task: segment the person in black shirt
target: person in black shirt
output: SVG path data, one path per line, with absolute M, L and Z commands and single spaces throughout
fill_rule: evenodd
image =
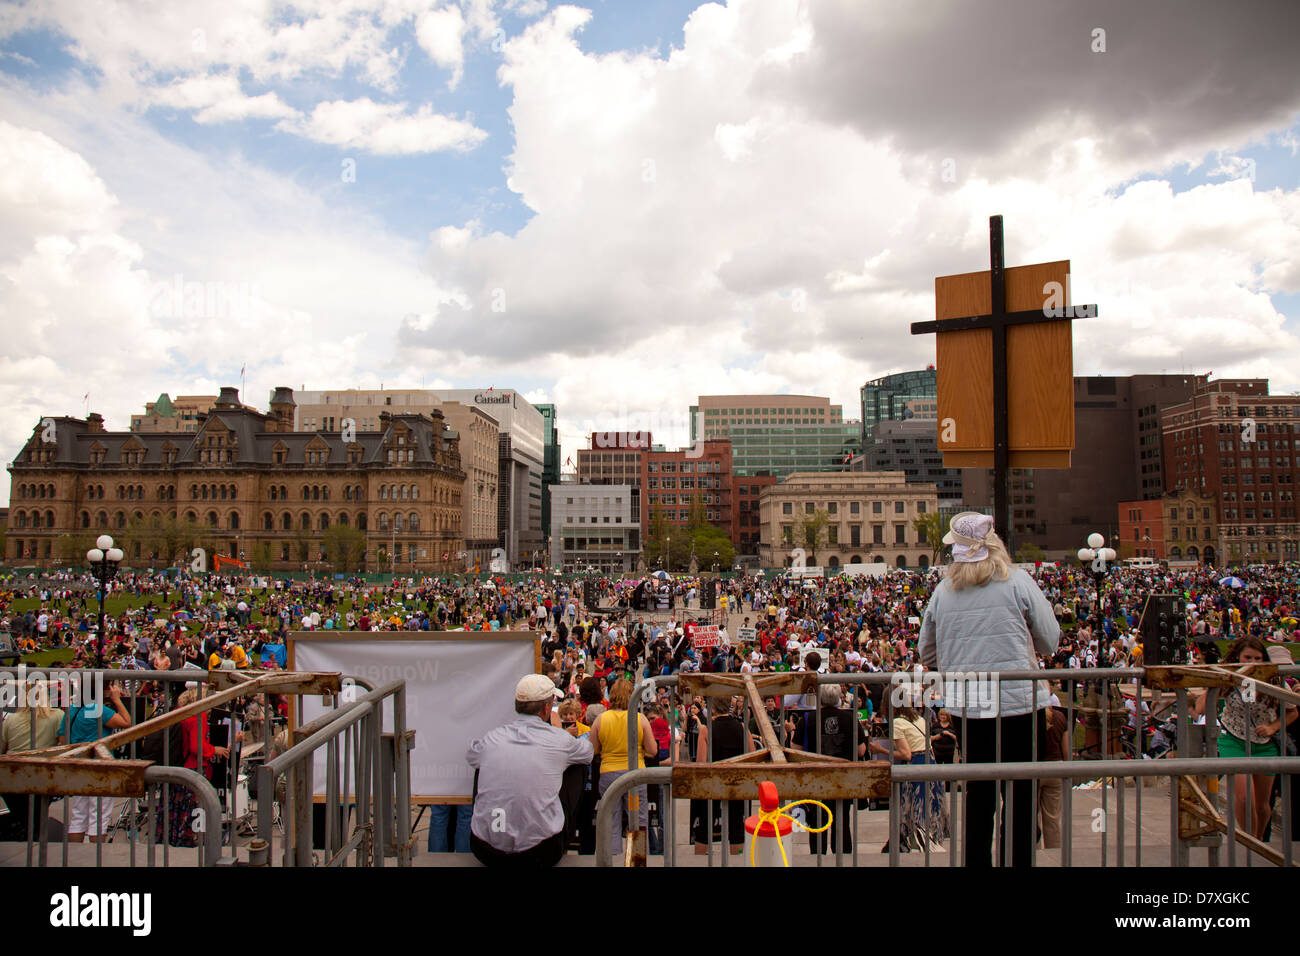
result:
M 936 763 L 953 764 L 955 754 L 959 744 L 959 739 L 949 713 L 946 709 L 940 709 L 938 713 L 937 722 L 933 727 L 933 733 L 931 737 L 931 745 Z
M 822 684 L 819 690 L 821 706 L 820 716 L 821 726 L 820 754 L 852 761 L 862 759 L 867 752 L 866 735 L 860 728 L 855 731 L 856 713 L 843 707 L 843 687 L 837 684 Z M 838 800 L 830 804 L 833 816 L 830 831 L 809 834 L 811 852 L 816 855 L 834 851 L 837 840 L 842 853 L 852 853 L 852 828 L 850 818 L 850 801 Z M 809 806 L 809 826 L 815 828 L 826 825 L 825 813 L 820 807 Z
M 708 700 L 713 717 L 710 726 L 699 720 L 695 760 L 702 763 L 710 761 L 709 736 L 711 730 L 713 739 L 711 759 L 715 762 L 752 751 L 753 743 L 741 720 L 731 714 L 732 703 L 729 697 L 716 697 Z M 690 800 L 690 807 L 692 836 L 696 853 L 702 855 L 708 853 L 714 831 L 720 831 L 724 805 L 727 817 L 727 842 L 732 854 L 739 854 L 744 848 L 745 801 L 712 801 L 712 815 L 707 800 Z

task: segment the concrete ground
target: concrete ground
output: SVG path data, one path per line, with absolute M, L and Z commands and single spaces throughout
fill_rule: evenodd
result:
M 1123 789 L 1122 826 L 1118 826 L 1120 791 L 1106 790 L 1105 830 L 1101 830 L 1102 789 L 1075 789 L 1072 793 L 1072 866 L 1169 866 L 1171 826 L 1168 779 L 1162 778 L 1142 789 L 1139 812 L 1138 791 L 1131 783 Z M 845 854 L 840 866 L 888 867 L 889 855 L 880 851 L 889 836 L 888 810 L 855 812 L 857 860 Z M 710 856 L 696 855 L 689 839 L 689 802 L 675 800 L 673 826 L 676 866 L 709 866 Z M 427 814 L 416 831 L 414 866 L 479 866 L 470 854 L 427 854 Z M 947 840 L 942 850 L 926 855 L 917 851 L 899 855 L 901 867 L 953 866 L 952 841 Z M 819 858 L 809 853 L 809 836 L 797 831 L 794 842 L 792 866 L 835 866 L 834 854 Z M 104 866 L 124 867 L 132 865 L 130 844 L 124 833 L 113 843 L 103 844 L 102 859 Z M 23 843 L 0 843 L 0 867 L 27 866 L 27 846 Z M 68 865 L 79 867 L 96 867 L 96 845 L 74 844 L 67 846 Z M 170 867 L 194 867 L 198 861 L 196 849 L 171 848 L 168 852 Z M 1062 851 L 1037 849 L 1036 866 L 1062 866 Z M 570 852 L 559 865 L 567 867 L 595 867 L 595 856 L 583 856 Z M 1192 866 L 1212 866 L 1209 848 L 1192 848 L 1189 861 Z M 63 866 L 63 843 L 54 843 L 49 846 L 47 866 Z M 148 852 L 143 840 L 135 846 L 135 866 L 147 866 Z M 748 866 L 748 857 L 743 853 L 727 857 L 726 865 Z M 236 853 L 242 861 L 247 861 L 247 837 L 237 839 Z M 272 852 L 273 865 L 279 865 L 283 847 L 277 835 Z M 710 865 L 723 865 L 721 847 L 715 844 Z M 1276 826 L 1271 845 L 1281 853 L 1283 837 Z M 949 794 L 951 814 L 959 812 L 959 796 Z M 1246 865 L 1247 852 L 1238 846 L 1235 864 Z M 163 866 L 163 848 L 155 847 L 155 866 Z M 650 856 L 650 867 L 664 866 L 663 856 Z M 1228 865 L 1227 847 L 1223 844 L 1218 865 Z M 1269 866 L 1262 857 L 1253 856 L 1250 865 Z M 37 850 L 33 847 L 33 866 L 37 861 Z M 621 866 L 621 856 L 611 861 Z

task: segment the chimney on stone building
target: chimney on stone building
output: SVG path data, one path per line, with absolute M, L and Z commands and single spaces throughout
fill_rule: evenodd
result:
M 270 404 L 270 411 L 274 421 L 274 427 L 268 430 L 282 432 L 293 432 L 296 403 L 293 390 L 287 387 L 276 387 L 273 393 Z

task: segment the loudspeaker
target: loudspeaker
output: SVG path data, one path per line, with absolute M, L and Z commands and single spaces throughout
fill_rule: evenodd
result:
M 717 605 L 717 580 L 709 579 L 703 582 L 701 594 L 700 605 L 701 609 L 715 609 Z
M 1189 663 L 1191 658 L 1184 605 L 1179 595 L 1169 594 L 1153 594 L 1148 596 L 1139 624 L 1139 630 L 1142 638 L 1144 665 L 1151 666 L 1183 665 Z

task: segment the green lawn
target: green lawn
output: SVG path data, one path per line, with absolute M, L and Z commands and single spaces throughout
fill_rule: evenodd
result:
M 51 667 L 70 662 L 74 656 L 74 651 L 70 648 L 61 648 L 52 650 L 40 651 L 34 654 L 24 656 L 23 663 L 33 667 Z
M 114 595 L 105 600 L 105 612 L 108 616 L 116 617 L 126 610 L 141 608 L 151 601 L 162 617 L 170 616 L 169 606 L 172 602 L 180 600 L 179 592 L 171 592 L 164 596 L 159 594 L 139 596 L 135 595 Z M 12 601 L 11 612 L 22 614 L 29 610 L 36 611 L 42 606 L 39 598 L 23 598 Z M 336 601 L 335 607 L 340 613 L 345 615 L 355 607 L 351 600 L 342 599 Z M 89 598 L 86 605 L 86 613 L 93 618 L 98 614 L 98 598 Z M 254 609 L 251 616 L 252 623 L 259 625 L 265 621 L 260 610 Z M 66 611 L 67 606 L 61 602 L 52 602 L 56 608 Z M 418 603 L 412 601 L 412 610 Z

